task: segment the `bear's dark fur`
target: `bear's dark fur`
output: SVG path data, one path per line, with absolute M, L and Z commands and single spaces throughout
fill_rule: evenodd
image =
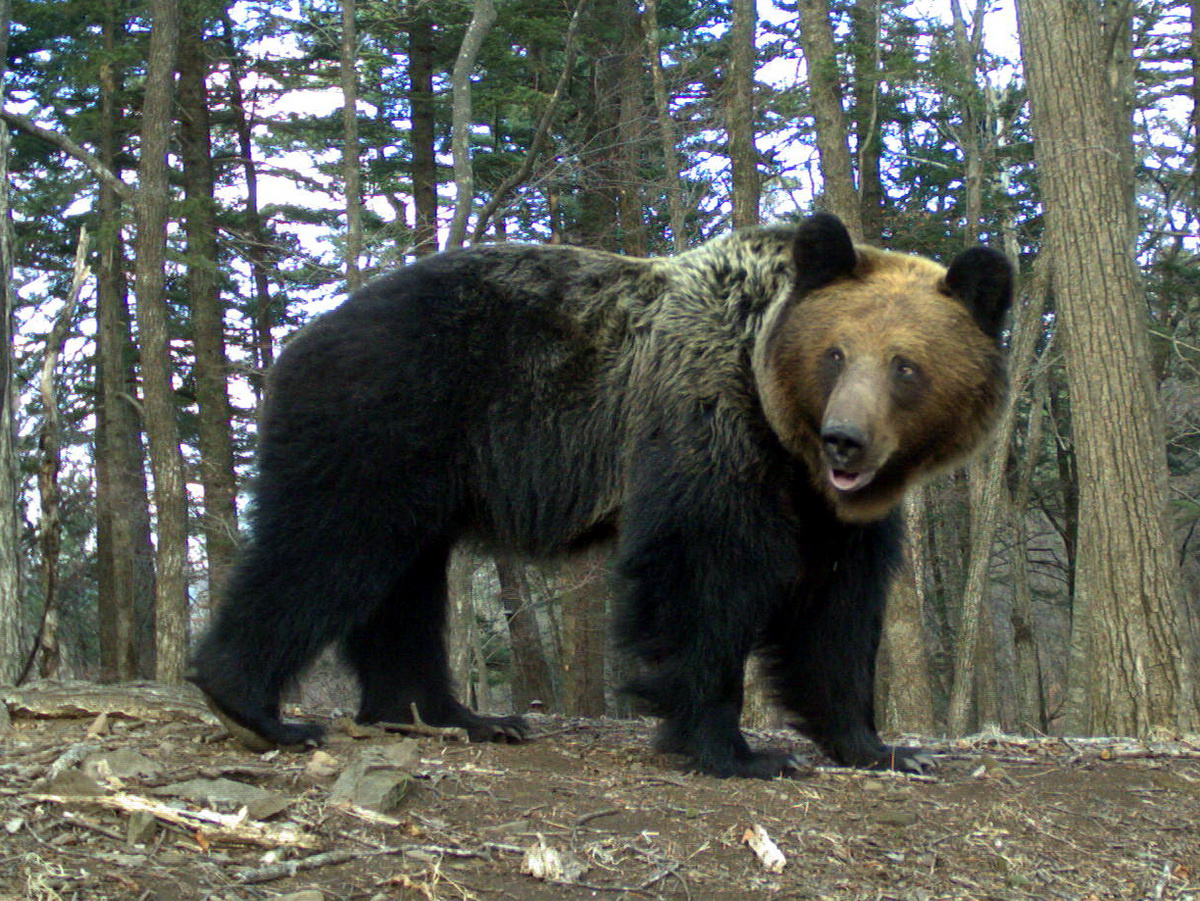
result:
M 901 539 L 893 510 L 911 481 L 959 459 L 983 438 L 1002 403 L 1006 383 L 997 338 L 1011 295 L 1011 269 L 1000 253 L 968 250 L 946 269 L 921 258 L 854 246 L 837 218 L 818 214 L 800 225 L 743 231 L 670 259 L 646 260 L 569 247 L 492 245 L 432 256 L 372 283 L 297 334 L 274 366 L 260 422 L 258 472 L 250 535 L 213 626 L 196 651 L 191 677 L 242 738 L 265 745 L 296 746 L 320 740 L 319 727 L 280 721 L 280 691 L 328 643 L 336 642 L 360 680 L 362 721 L 410 721 L 413 704 L 427 724 L 465 726 L 473 739 L 521 739 L 524 720 L 478 716 L 453 698 L 444 642 L 447 558 L 460 538 L 534 556 L 561 554 L 615 530 L 619 637 L 643 667 L 630 687 L 663 721 L 659 743 L 701 771 L 720 776 L 774 777 L 794 765 L 788 752 L 750 749 L 739 728 L 746 657 L 761 651 L 779 704 L 838 762 L 856 766 L 920 769 L 924 761 L 912 749 L 887 747 L 877 737 L 871 695 L 884 598 Z

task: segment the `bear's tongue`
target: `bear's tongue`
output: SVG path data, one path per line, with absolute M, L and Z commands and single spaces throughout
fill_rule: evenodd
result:
M 874 471 L 852 472 L 830 468 L 828 472 L 830 481 L 837 491 L 848 492 L 857 490 L 868 484 L 874 476 Z

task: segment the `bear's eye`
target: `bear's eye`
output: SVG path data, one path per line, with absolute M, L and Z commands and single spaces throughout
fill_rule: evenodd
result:
M 902 357 L 896 357 L 893 361 L 893 372 L 898 379 L 906 381 L 912 381 L 918 379 L 921 373 L 919 367 L 914 362 Z
M 893 358 L 891 366 L 892 370 L 893 397 L 900 407 L 912 407 L 919 404 L 929 387 L 928 379 L 918 364 L 906 358 L 897 356 Z
M 839 367 L 844 361 L 844 352 L 839 348 L 834 347 L 827 350 L 825 356 L 828 363 Z

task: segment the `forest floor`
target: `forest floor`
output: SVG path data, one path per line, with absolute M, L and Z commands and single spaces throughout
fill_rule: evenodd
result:
M 182 901 L 381 899 L 729 899 L 1200 899 L 1200 742 L 981 738 L 960 742 L 920 741 L 937 759 L 932 778 L 860 772 L 827 766 L 809 745 L 784 734 L 753 734 L 758 743 L 789 741 L 814 764 L 803 777 L 769 782 L 722 780 L 681 772 L 676 762 L 649 750 L 650 722 L 534 717 L 535 739 L 521 746 L 472 745 L 435 735 L 412 738 L 334 723 L 323 752 L 255 754 L 234 743 L 188 691 L 151 686 L 108 688 L 78 685 L 57 689 L 0 691 L 0 899 Z

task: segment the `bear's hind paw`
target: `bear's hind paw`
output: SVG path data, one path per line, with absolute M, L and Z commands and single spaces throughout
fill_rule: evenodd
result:
M 204 695 L 207 705 L 230 735 L 250 751 L 261 753 L 276 749 L 291 751 L 312 749 L 324 745 L 324 729 L 320 725 L 304 723 L 287 723 L 262 717 L 257 720 L 254 727 L 242 723 L 240 719 L 222 708 L 213 698 Z

